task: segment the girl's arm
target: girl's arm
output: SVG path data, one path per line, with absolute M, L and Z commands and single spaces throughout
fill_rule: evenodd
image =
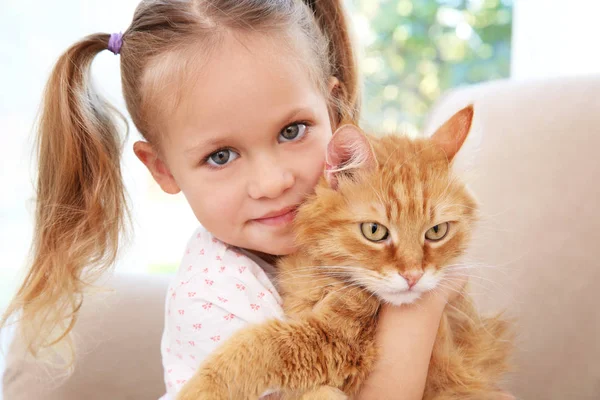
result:
M 430 359 L 438 327 L 445 304 L 444 298 L 429 295 L 414 304 L 398 307 L 385 305 L 380 313 L 377 337 L 377 342 L 380 347 L 381 354 L 374 370 L 364 384 L 357 400 L 385 399 L 420 400 L 423 395 Z
M 443 290 L 429 293 L 415 303 L 397 307 L 389 305 L 383 306 L 379 319 L 379 325 L 377 335 L 377 342 L 380 347 L 381 354 L 374 370 L 363 386 L 357 400 L 385 399 L 422 400 L 430 359 L 440 320 L 446 303 L 462 289 L 466 281 L 460 278 L 453 278 L 450 285 Z

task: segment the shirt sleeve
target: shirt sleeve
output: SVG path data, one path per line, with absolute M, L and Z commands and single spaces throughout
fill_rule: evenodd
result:
M 281 300 L 273 284 L 260 266 L 241 252 L 217 240 L 201 227 L 194 234 L 190 240 L 178 272 L 168 290 L 165 308 L 165 325 L 161 345 L 165 382 L 168 396 L 173 398 L 183 385 L 195 372 L 206 357 L 224 341 L 240 329 L 250 324 L 259 323 L 272 318 L 283 318 Z

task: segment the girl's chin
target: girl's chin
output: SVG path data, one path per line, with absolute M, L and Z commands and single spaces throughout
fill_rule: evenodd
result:
M 231 245 L 255 252 L 277 256 L 284 256 L 293 253 L 296 249 L 294 245 L 294 234 L 291 229 L 287 230 L 274 231 L 270 229 L 265 229 L 257 225 L 254 224 L 244 227 L 235 238 L 223 241 Z
M 296 249 L 293 242 L 293 235 L 288 238 L 286 234 L 286 236 L 273 237 L 262 237 L 260 243 L 256 243 L 257 250 L 263 253 L 279 256 L 284 256 L 293 253 Z
M 270 254 L 276 256 L 285 256 L 293 253 L 297 249 L 291 244 L 285 244 L 277 245 L 276 243 L 272 243 L 272 245 L 264 246 L 264 248 L 260 250 L 263 253 Z

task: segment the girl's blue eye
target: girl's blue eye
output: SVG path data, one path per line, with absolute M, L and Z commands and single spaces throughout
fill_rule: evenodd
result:
M 209 155 L 206 162 L 212 166 L 221 167 L 229 163 L 239 157 L 237 153 L 232 150 L 228 149 L 221 149 Z
M 279 135 L 280 137 L 280 142 L 284 142 L 293 141 L 297 140 L 303 137 L 306 133 L 307 128 L 306 124 L 302 123 L 294 123 L 289 125 L 282 130 Z

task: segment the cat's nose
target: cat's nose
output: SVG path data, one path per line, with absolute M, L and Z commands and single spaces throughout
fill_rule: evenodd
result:
M 410 271 L 406 271 L 401 273 L 401 274 L 405 279 L 408 283 L 409 289 L 413 287 L 419 280 L 423 275 L 423 271 L 411 270 Z

